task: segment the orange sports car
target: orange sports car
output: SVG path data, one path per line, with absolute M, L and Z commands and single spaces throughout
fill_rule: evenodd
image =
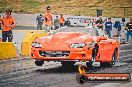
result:
M 73 66 L 76 62 L 81 61 L 86 62 L 86 65 L 89 67 L 93 67 L 93 62 L 100 62 L 100 65 L 103 66 L 113 66 L 118 58 L 119 48 L 119 44 L 117 40 L 106 38 L 108 37 L 101 36 L 98 34 L 98 30 L 95 28 L 81 28 L 75 27 L 77 28 L 65 28 L 57 30 L 54 34 L 49 35 L 41 37 L 36 38 L 32 43 L 31 54 L 31 56 L 34 60 L 35 58 L 35 64 L 38 66 L 42 66 L 44 63 L 44 61 L 54 61 L 61 62 L 62 66 L 66 67 L 69 66 Z

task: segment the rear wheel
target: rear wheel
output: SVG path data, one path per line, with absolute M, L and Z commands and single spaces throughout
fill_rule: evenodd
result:
M 36 60 L 35 63 L 37 66 L 42 66 L 44 63 L 44 61 L 40 60 Z
M 61 61 L 62 67 L 66 68 L 67 67 L 73 67 L 76 62 L 72 61 L 63 61 L 62 63 Z
M 110 61 L 108 64 L 111 68 L 112 67 L 115 65 L 117 58 L 118 52 L 119 51 L 115 49 L 113 54 L 112 57 L 111 63 Z

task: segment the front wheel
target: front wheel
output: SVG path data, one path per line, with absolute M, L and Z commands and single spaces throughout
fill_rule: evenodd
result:
M 40 60 L 36 60 L 35 63 L 37 66 L 42 66 L 44 63 L 44 61 Z
M 90 61 L 88 62 L 86 62 L 86 66 L 90 68 L 93 68 L 93 63 L 94 63 L 98 52 L 98 48 L 99 48 L 97 44 L 96 44 L 94 48 L 92 50 L 92 56 Z

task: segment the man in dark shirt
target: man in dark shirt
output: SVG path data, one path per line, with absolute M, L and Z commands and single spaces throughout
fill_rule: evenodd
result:
M 99 29 L 103 29 L 103 23 L 104 23 L 102 19 L 102 16 L 99 16 L 99 18 L 96 22 L 96 24 Z
M 38 15 L 36 19 L 37 25 L 37 30 L 42 30 L 43 23 L 44 19 L 42 14 L 41 14 L 39 15 Z
M 70 26 L 70 22 L 68 17 L 64 24 L 64 26 Z
M 59 20 L 57 15 L 55 20 L 54 18 L 54 22 L 55 30 L 59 28 Z
M 126 25 L 127 32 L 127 36 L 126 41 L 128 42 L 130 35 L 132 40 L 132 19 L 130 19 L 130 23 L 129 21 Z
M 115 21 L 114 27 L 117 29 L 117 36 L 120 36 L 121 34 L 121 25 L 120 21 Z
M 108 20 L 105 24 L 105 30 L 108 35 L 109 38 L 111 38 L 112 25 L 111 18 L 108 18 Z

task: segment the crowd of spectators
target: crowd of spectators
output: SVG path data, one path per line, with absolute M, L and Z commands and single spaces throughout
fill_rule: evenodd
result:
M 45 10 L 44 15 L 40 14 L 38 15 L 36 19 L 37 25 L 37 30 L 42 30 L 43 24 L 44 26 L 44 28 L 46 31 L 55 30 L 62 27 L 66 26 L 70 26 L 70 22 L 68 18 L 66 19 L 68 20 L 65 20 L 63 14 L 59 14 L 61 15 L 59 17 L 58 14 L 54 20 L 53 17 L 51 13 L 51 9 L 49 6 L 46 8 L 46 12 Z
M 125 24 L 125 18 L 122 18 L 122 22 L 118 20 L 117 20 L 113 22 L 112 19 L 113 18 L 107 18 L 103 20 L 102 16 L 99 16 L 97 20 L 95 18 L 92 24 L 97 27 L 97 28 L 102 30 L 107 34 L 109 38 L 110 38 L 114 37 L 112 35 L 112 30 L 114 27 L 117 31 L 116 37 L 120 37 L 121 35 L 121 31 L 124 27 L 125 29 L 125 37 L 127 43 L 130 39 L 130 36 L 132 40 L 132 19 L 130 19 L 130 21 Z M 48 6 L 45 11 L 44 14 L 39 14 L 36 18 L 37 26 L 37 30 L 43 30 L 43 25 L 45 30 L 45 31 L 50 32 L 51 30 L 55 30 L 62 27 L 66 26 L 70 26 L 71 24 L 69 18 L 67 18 L 66 21 L 64 15 L 60 14 L 61 15 L 56 15 L 55 19 L 53 19 L 53 17 L 51 13 L 51 8 Z M 8 42 L 12 42 L 13 36 L 12 32 L 14 27 L 15 27 L 16 23 L 15 24 L 15 19 L 12 17 L 11 12 L 13 12 L 9 9 L 8 8 L 5 12 L 5 15 L 2 17 L 0 14 L 0 30 L 2 30 L 2 38 L 0 38 L 0 41 L 5 42 L 8 40 Z
M 127 43 L 130 39 L 130 36 L 132 41 L 132 19 L 130 19 L 130 21 L 125 24 L 125 18 L 122 18 L 122 21 L 116 20 L 118 21 L 114 21 L 114 23 L 111 19 L 113 18 L 108 18 L 104 20 L 103 21 L 102 16 L 99 16 L 98 20 L 96 21 L 95 22 L 95 26 L 99 29 L 105 30 L 104 31 L 108 36 L 109 38 L 116 37 L 121 37 L 121 32 L 124 28 L 125 32 L 124 31 L 125 35 L 125 39 Z M 115 28 L 117 32 L 116 31 L 116 35 L 112 36 L 112 29 L 114 29 Z

